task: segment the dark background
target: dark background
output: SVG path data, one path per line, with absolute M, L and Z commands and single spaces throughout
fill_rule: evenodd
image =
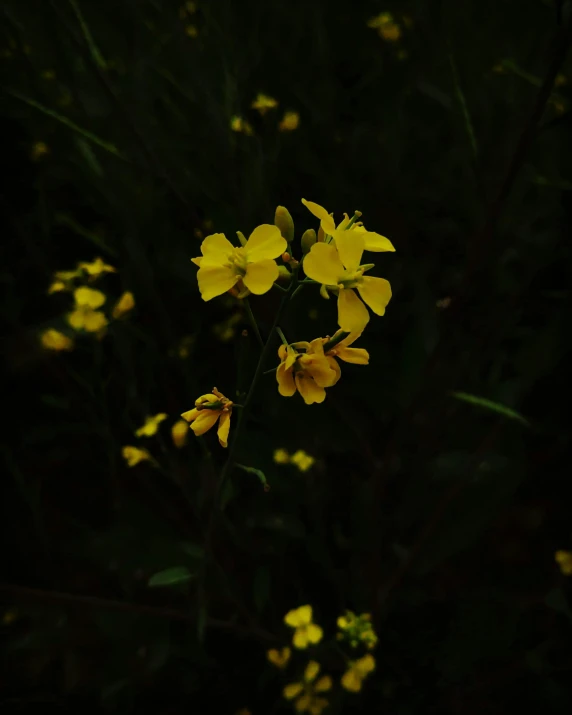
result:
M 94 711 L 181 713 L 289 712 L 280 690 L 304 666 L 301 654 L 286 676 L 269 666 L 264 653 L 292 636 L 281 620 L 288 609 L 310 602 L 327 636 L 313 655 L 337 682 L 345 666 L 332 646 L 336 618 L 345 608 L 372 613 L 378 634 L 377 668 L 358 696 L 334 689 L 329 712 L 448 713 L 571 712 L 570 583 L 554 562 L 554 551 L 572 549 L 569 482 L 570 307 L 572 151 L 568 3 L 535 0 L 341 3 L 208 0 L 190 14 L 175 0 L 2 0 L 0 35 L 2 158 L 2 348 L 8 379 L 2 402 L 2 631 L 6 660 L 0 681 L 3 712 Z M 289 207 L 299 235 L 317 223 L 299 201 L 303 196 L 336 212 L 362 210 L 367 227 L 391 238 L 397 253 L 369 254 L 394 291 L 385 318 L 373 317 L 359 344 L 371 353 L 369 367 L 343 365 L 343 377 L 321 406 L 279 397 L 272 374 L 262 381 L 240 450 L 240 460 L 264 470 L 272 489 L 266 494 L 254 475 L 233 471 L 228 502 L 207 555 L 203 549 L 222 452 L 211 432 L 204 439 L 210 458 L 194 437 L 179 451 L 170 443 L 169 426 L 214 384 L 228 396 L 248 387 L 258 353 L 240 306 L 230 296 L 202 303 L 191 258 L 209 231 L 249 233 L 259 223 L 272 222 L 277 204 Z M 112 299 L 132 290 L 137 309 L 100 339 L 79 336 L 73 353 L 45 352 L 37 337 L 48 327 L 64 328 L 69 294 L 46 295 L 52 273 L 101 256 L 119 270 L 96 284 Z M 307 340 L 336 330 L 335 306 L 307 287 L 282 325 L 290 340 Z M 148 414 L 169 413 L 158 437 L 143 442 L 162 466 L 127 467 L 120 453 Z M 184 587 L 149 589 L 147 580 L 158 571 L 183 564 L 194 576 Z M 276 448 L 304 449 L 318 460 L 308 473 L 272 462 Z M 272 292 L 251 302 L 263 334 L 269 329 L 280 297 Z M 451 396 L 459 390 L 517 411 L 528 423 Z M 391 12 L 400 37 L 386 40 L 366 23 L 381 12 Z M 249 106 L 260 91 L 278 99 L 279 107 L 262 116 Z M 286 109 L 300 113 L 297 130 L 281 133 L 276 126 Z M 253 136 L 230 131 L 234 114 L 251 122 Z

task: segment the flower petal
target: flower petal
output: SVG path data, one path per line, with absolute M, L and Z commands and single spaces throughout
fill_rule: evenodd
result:
M 300 364 L 304 369 L 314 380 L 319 387 L 329 387 L 333 385 L 336 380 L 336 371 L 331 366 L 326 357 L 313 356 L 309 355 L 304 355 L 300 357 Z
M 295 376 L 295 380 L 296 386 L 306 404 L 321 403 L 325 400 L 326 394 L 324 387 L 319 387 L 312 377 L 302 372 L 298 372 Z
M 290 611 L 286 614 L 284 620 L 285 624 L 293 627 L 297 627 L 310 624 L 312 620 L 312 607 L 309 605 L 304 605 Z
M 313 623 L 310 623 L 307 628 L 307 637 L 309 641 L 314 644 L 319 643 L 323 636 L 323 629 L 319 626 Z
M 308 647 L 308 641 L 307 630 L 305 626 L 300 626 L 302 627 L 297 628 L 294 634 L 293 639 L 293 645 L 298 649 L 304 649 Z
M 200 411 L 198 417 L 192 422 L 191 427 L 196 436 L 201 436 L 214 426 L 220 414 L 218 411 L 206 409 Z
M 321 243 L 317 243 L 312 246 L 310 251 L 304 259 L 303 267 L 305 272 L 308 277 L 320 283 L 330 285 L 337 285 L 342 274 L 343 276 L 344 268 L 336 247 L 331 244 Z
M 201 296 L 204 301 L 208 301 L 217 296 L 224 294 L 238 282 L 240 276 L 234 272 L 232 268 L 224 266 L 202 265 L 197 274 L 198 283 Z
M 260 295 L 269 291 L 274 283 L 277 279 L 279 274 L 279 269 L 274 259 L 266 259 L 247 264 L 246 274 L 243 278 L 244 285 L 254 294 Z
M 355 231 L 361 233 L 364 239 L 364 250 L 375 252 L 395 252 L 395 248 L 389 239 L 377 233 L 368 231 L 358 226 Z
M 276 374 L 279 394 L 283 396 L 289 397 L 294 395 L 296 391 L 296 386 L 292 370 L 286 368 L 284 363 L 279 365 Z
M 256 262 L 279 257 L 287 249 L 287 241 L 282 237 L 279 227 L 269 224 L 262 224 L 254 229 L 249 237 L 245 246 L 246 257 L 249 262 Z
M 335 229 L 335 224 L 333 219 L 325 208 L 316 203 L 302 199 L 302 202 L 313 215 L 320 219 L 322 229 L 330 236 Z
M 285 361 L 285 369 L 287 370 L 291 368 L 294 364 L 299 355 L 293 347 L 289 345 L 287 348 L 287 353 Z
M 358 285 L 358 290 L 363 300 L 372 310 L 376 314 L 382 316 L 384 315 L 386 307 L 390 300 L 392 295 L 390 283 L 383 278 L 364 276 L 362 282 Z
M 301 693 L 303 689 L 303 685 L 300 683 L 292 683 L 285 686 L 283 690 L 283 697 L 289 700 L 294 698 Z
M 335 245 L 338 251 L 341 260 L 344 266 L 348 271 L 353 272 L 359 268 L 364 248 L 364 240 L 362 235 L 355 231 L 340 231 L 336 230 L 334 233 Z
M 330 676 L 327 675 L 320 678 L 316 683 L 314 687 L 314 692 L 325 692 L 329 691 L 332 687 L 332 680 Z
M 350 348 L 346 346 L 336 349 L 336 356 L 342 360 L 349 363 L 364 365 L 369 364 L 369 354 L 367 350 L 360 348 Z
M 304 674 L 304 679 L 306 682 L 310 682 L 314 681 L 320 670 L 320 664 L 315 661 L 309 661 L 306 667 Z
M 224 448 L 228 448 L 228 438 L 230 427 L 231 413 L 226 411 L 225 411 L 220 414 L 219 428 L 218 426 L 217 434 L 219 441 L 220 445 Z
M 367 654 L 361 658 L 354 663 L 354 668 L 359 676 L 364 677 L 375 669 L 375 659 L 371 654 Z
M 358 676 L 353 668 L 351 668 L 345 672 L 341 679 L 341 683 L 342 687 L 351 692 L 360 692 L 362 684 L 362 679 Z
M 181 417 L 189 423 L 193 421 L 197 418 L 200 413 L 198 412 L 200 411 L 195 408 L 192 409 L 181 414 Z
M 312 706 L 312 698 L 310 694 L 306 693 L 299 698 L 295 703 L 295 710 L 300 713 L 305 712 L 310 710 Z
M 309 709 L 310 715 L 320 715 L 324 709 L 328 707 L 329 703 L 327 699 L 320 697 L 315 697 L 312 701 Z
M 192 262 L 196 265 L 200 267 L 203 259 L 202 257 L 195 257 L 197 258 L 192 258 L 191 261 Z
M 234 247 L 222 232 L 207 236 L 201 243 L 201 252 L 206 262 L 218 264 L 223 264 L 227 262 L 229 255 L 233 253 Z
M 104 313 L 95 310 L 91 310 L 86 312 L 84 316 L 84 329 L 89 332 L 97 332 L 103 328 L 109 323 Z
M 347 332 L 362 331 L 370 320 L 369 314 L 365 306 L 353 289 L 344 289 L 339 291 L 338 302 L 338 322 L 341 328 Z
M 74 292 L 74 299 L 77 306 L 84 306 L 96 309 L 102 306 L 106 299 L 105 294 L 98 290 L 92 289 L 85 286 L 77 288 Z
M 328 355 L 327 359 L 331 369 L 334 371 L 336 376 L 334 381 L 332 382 L 330 386 L 335 385 L 339 380 L 341 376 L 341 369 L 339 364 L 335 357 L 329 356 Z

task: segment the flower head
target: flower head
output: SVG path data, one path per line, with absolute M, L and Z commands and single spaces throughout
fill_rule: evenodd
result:
M 322 339 L 318 338 L 310 343 L 306 342 L 300 342 L 289 345 L 281 345 L 278 351 L 278 355 L 281 361 L 276 374 L 280 394 L 289 397 L 299 391 L 306 404 L 322 403 L 326 396 L 325 388 L 334 385 L 337 379 L 337 374 L 330 364 L 323 351 Z
M 395 21 L 391 13 L 387 12 L 384 12 L 370 19 L 367 24 L 370 28 L 377 30 L 380 37 L 385 40 L 391 42 L 397 42 L 401 37 L 401 30 L 399 26 Z
M 313 466 L 315 462 L 315 458 L 308 454 L 303 450 L 298 450 L 290 457 L 290 462 L 294 464 L 301 472 L 305 472 L 309 470 Z
M 310 661 L 306 667 L 303 678 L 300 682 L 291 683 L 284 688 L 283 693 L 284 697 L 289 700 L 296 699 L 294 704 L 296 711 L 300 713 L 307 712 L 311 715 L 320 715 L 323 710 L 328 706 L 328 700 L 317 694 L 329 691 L 332 687 L 332 681 L 330 676 L 323 676 L 316 681 L 318 675 L 320 670 L 320 665 L 315 661 Z
M 322 628 L 312 622 L 312 607 L 309 605 L 305 605 L 287 612 L 284 621 L 287 625 L 295 629 L 293 640 L 293 645 L 299 649 L 304 649 L 310 644 L 316 644 L 323 638 L 323 632 Z
M 560 568 L 562 574 L 568 576 L 572 575 L 572 552 L 568 551 L 560 550 L 555 553 L 554 557 Z
M 100 291 L 83 286 L 74 290 L 74 296 L 75 304 L 74 311 L 67 316 L 68 323 L 76 330 L 85 330 L 88 332 L 100 332 L 108 323 L 106 316 L 101 312 L 96 309 L 102 306 L 106 299 L 105 295 Z
M 364 348 L 353 348 L 349 347 L 361 336 L 361 332 L 357 332 L 349 333 L 340 329 L 331 337 L 322 338 L 322 352 L 326 357 L 330 366 L 336 373 L 336 379 L 334 384 L 338 381 L 341 376 L 341 371 L 338 359 L 342 360 L 349 363 L 364 365 L 369 364 L 369 353 Z
M 127 445 L 122 448 L 122 455 L 129 467 L 133 467 L 141 462 L 146 461 L 154 462 L 153 458 L 146 449 L 145 449 Z
M 56 271 L 53 275 L 52 283 L 50 285 L 48 289 L 48 294 L 52 294 L 56 292 L 68 291 L 73 289 L 73 281 L 81 275 L 81 271 L 77 270 L 73 270 L 71 271 Z
M 270 663 L 281 669 L 286 667 L 290 659 L 291 655 L 291 650 L 289 647 L 285 647 L 280 650 L 275 649 L 271 649 L 267 651 L 267 657 Z
M 37 161 L 41 159 L 45 156 L 50 153 L 50 149 L 48 145 L 44 142 L 35 142 L 32 147 L 30 152 L 30 156 L 33 161 Z
M 377 638 L 371 622 L 371 615 L 368 613 L 357 615 L 351 611 L 346 610 L 345 615 L 339 617 L 337 621 L 339 632 L 337 636 L 338 640 L 344 640 L 348 642 L 352 648 L 356 648 L 361 642 L 369 649 L 373 649 L 377 643 Z
M 290 463 L 290 456 L 288 451 L 283 448 L 279 448 L 274 451 L 273 455 L 273 459 L 276 464 L 282 464 L 282 465 Z
M 40 338 L 43 348 L 54 351 L 72 351 L 74 346 L 74 341 L 64 334 L 54 329 L 47 329 L 41 333 Z
M 300 116 L 298 112 L 292 111 L 286 111 L 278 125 L 278 130 L 281 132 L 287 132 L 296 130 L 298 128 L 300 120 Z
M 278 106 L 278 101 L 271 97 L 262 93 L 259 93 L 256 98 L 251 104 L 251 108 L 257 110 L 261 115 L 265 115 L 269 110 L 274 109 Z
M 254 133 L 252 127 L 248 121 L 241 117 L 236 115 L 231 118 L 230 125 L 232 131 L 239 133 L 243 133 L 248 136 L 252 136 Z
M 115 273 L 116 269 L 112 266 L 104 262 L 101 257 L 97 257 L 93 262 L 80 262 L 78 265 L 78 270 L 84 271 L 91 279 L 95 279 L 106 273 Z
M 217 434 L 221 446 L 225 448 L 228 446 L 228 439 L 233 403 L 214 387 L 212 393 L 203 395 L 196 400 L 194 408 L 182 414 L 181 417 L 191 424 L 191 428 L 197 437 L 202 435 L 214 426 L 218 419 L 219 423 Z
M 174 423 L 171 429 L 171 434 L 174 445 L 178 448 L 184 447 L 186 443 L 189 431 L 189 427 L 186 421 L 181 419 Z
M 375 668 L 375 659 L 371 654 L 367 654 L 356 661 L 351 661 L 347 670 L 341 678 L 341 685 L 347 690 L 351 692 L 360 692 L 364 680 Z
M 112 311 L 112 318 L 117 319 L 122 318 L 132 311 L 135 306 L 135 301 L 134 297 L 132 293 L 127 291 L 122 294 L 114 307 Z
M 143 426 L 137 429 L 134 436 L 141 437 L 149 437 L 154 436 L 157 432 L 159 428 L 160 423 L 168 418 L 166 413 L 159 413 L 155 415 L 147 417 Z

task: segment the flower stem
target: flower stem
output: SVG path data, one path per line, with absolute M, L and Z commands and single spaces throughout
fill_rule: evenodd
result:
M 256 320 L 252 311 L 250 303 L 248 298 L 244 298 L 243 301 L 246 307 L 246 311 L 251 325 L 254 331 L 259 344 L 262 350 L 264 347 L 264 343 L 261 336 Z

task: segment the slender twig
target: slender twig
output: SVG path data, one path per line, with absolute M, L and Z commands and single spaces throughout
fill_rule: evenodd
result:
M 251 307 L 250 302 L 248 298 L 244 298 L 243 300 L 250 323 L 255 333 L 256 337 L 261 349 L 264 349 L 264 342 L 260 333 L 259 328 Z

